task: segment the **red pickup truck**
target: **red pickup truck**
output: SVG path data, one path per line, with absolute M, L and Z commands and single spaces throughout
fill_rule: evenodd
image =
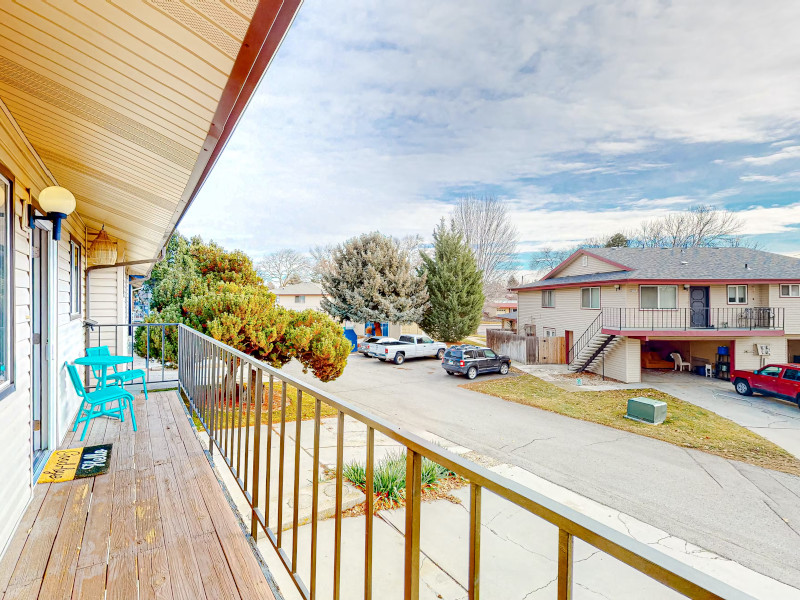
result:
M 772 364 L 755 371 L 747 371 L 737 370 L 733 371 L 731 379 L 736 390 L 739 394 L 749 396 L 756 392 L 766 395 L 782 398 L 796 402 L 800 405 L 800 364 Z

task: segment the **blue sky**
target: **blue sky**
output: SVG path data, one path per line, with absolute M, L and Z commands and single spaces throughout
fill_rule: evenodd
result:
M 746 233 L 774 252 L 800 252 L 800 23 L 800 2 L 610 1 L 606 2 L 443 0 L 436 2 L 306 0 L 229 145 L 179 228 L 185 233 L 202 235 L 257 256 L 286 246 L 301 250 L 375 229 L 396 236 L 417 233 L 429 238 L 434 226 L 462 193 L 491 193 L 507 200 L 520 233 L 520 252 L 531 252 L 545 245 L 566 247 L 590 236 L 609 234 L 665 213 L 705 202 L 740 213 Z

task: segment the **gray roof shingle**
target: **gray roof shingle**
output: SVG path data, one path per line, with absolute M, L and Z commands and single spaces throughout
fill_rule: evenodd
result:
M 658 279 L 681 280 L 740 280 L 744 282 L 764 279 L 777 280 L 800 280 L 800 259 L 768 252 L 745 248 L 590 248 L 586 252 L 625 266 L 632 270 L 626 270 L 562 277 L 555 277 L 520 286 L 520 289 L 533 289 L 554 284 L 585 283 L 609 280 L 613 281 Z

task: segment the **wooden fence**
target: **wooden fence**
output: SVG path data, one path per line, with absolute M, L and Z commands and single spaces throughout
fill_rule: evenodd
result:
M 509 355 L 514 361 L 526 364 L 564 364 L 566 360 L 566 345 L 564 337 L 557 337 L 541 338 L 534 336 L 520 335 L 512 332 L 499 329 L 487 329 L 486 333 L 487 345 L 499 354 Z

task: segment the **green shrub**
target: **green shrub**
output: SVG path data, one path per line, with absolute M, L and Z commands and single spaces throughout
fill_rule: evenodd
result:
M 383 495 L 394 502 L 398 502 L 405 498 L 406 476 L 406 450 L 388 454 L 376 462 L 374 468 L 373 489 L 376 494 Z M 454 475 L 452 471 L 423 456 L 422 463 L 421 481 L 423 487 L 433 486 L 440 480 Z M 343 466 L 343 476 L 359 488 L 366 489 L 366 464 L 358 461 L 353 461 Z

